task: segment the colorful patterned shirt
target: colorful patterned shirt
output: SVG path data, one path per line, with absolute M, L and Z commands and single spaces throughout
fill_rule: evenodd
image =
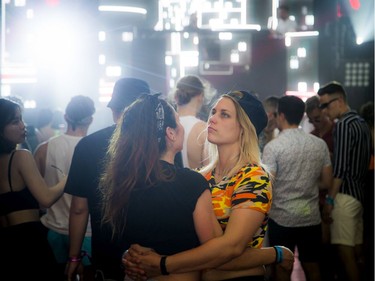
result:
M 270 179 L 268 174 L 262 167 L 250 164 L 247 164 L 238 171 L 240 172 L 229 178 L 224 178 L 219 184 L 215 184 L 214 171 L 207 174 L 205 177 L 209 182 L 212 195 L 213 208 L 216 216 L 223 230 L 225 230 L 227 224 L 232 211 L 235 209 L 247 209 L 256 210 L 265 214 L 265 217 L 262 224 L 249 243 L 249 247 L 257 248 L 261 248 L 267 228 L 268 217 L 268 213 L 271 207 L 272 197 L 272 188 Z

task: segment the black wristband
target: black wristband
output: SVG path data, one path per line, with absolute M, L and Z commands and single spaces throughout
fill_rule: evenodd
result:
M 160 270 L 162 275 L 169 275 L 169 273 L 166 268 L 166 260 L 167 256 L 162 256 L 160 262 Z

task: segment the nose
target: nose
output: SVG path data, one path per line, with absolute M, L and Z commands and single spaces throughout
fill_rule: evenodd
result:
M 25 127 L 26 127 L 24 122 L 22 119 L 20 122 L 20 127 L 21 129 L 25 129 Z
M 211 115 L 208 120 L 208 124 L 213 123 L 217 122 L 216 121 L 215 115 Z

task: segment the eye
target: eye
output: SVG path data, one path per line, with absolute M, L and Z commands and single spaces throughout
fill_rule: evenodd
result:
M 20 119 L 18 118 L 16 118 L 12 120 L 11 123 L 13 125 L 17 125 L 20 121 Z
M 221 116 L 224 118 L 228 118 L 231 116 L 229 114 L 225 112 L 221 112 Z

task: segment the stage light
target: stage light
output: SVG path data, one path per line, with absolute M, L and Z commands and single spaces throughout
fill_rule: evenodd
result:
M 98 61 L 100 65 L 104 65 L 106 61 L 106 59 L 105 55 L 99 55 Z
M 364 41 L 365 40 L 361 37 L 357 37 L 356 39 L 356 43 L 357 45 L 361 45 Z
M 134 36 L 133 32 L 123 32 L 122 35 L 122 41 L 127 42 L 132 42 L 134 38 Z
M 246 52 L 247 50 L 247 43 L 245 42 L 239 42 L 238 45 L 238 51 L 242 52 Z
M 297 51 L 297 56 L 303 58 L 307 57 L 306 56 L 306 48 L 298 48 Z
M 239 63 L 240 58 L 238 53 L 236 52 L 232 52 L 230 56 L 231 63 Z
M 147 10 L 143 8 L 126 6 L 116 6 L 102 5 L 98 7 L 98 10 L 102 12 L 116 12 L 133 13 L 140 14 L 144 15 L 147 14 Z
M 298 82 L 298 91 L 301 92 L 307 92 L 307 83 L 305 82 Z
M 106 66 L 106 71 L 105 71 L 107 76 L 110 77 L 120 77 L 122 74 L 122 70 L 120 66 L 108 66 L 107 68 Z
M 98 34 L 98 40 L 102 42 L 106 40 L 106 33 L 104 31 L 100 31 Z
M 298 57 L 293 56 L 290 58 L 289 67 L 290 65 L 290 69 L 298 69 L 299 67 L 299 62 Z
M 174 63 L 173 62 L 172 56 L 165 56 L 165 63 L 166 65 L 170 66 Z

